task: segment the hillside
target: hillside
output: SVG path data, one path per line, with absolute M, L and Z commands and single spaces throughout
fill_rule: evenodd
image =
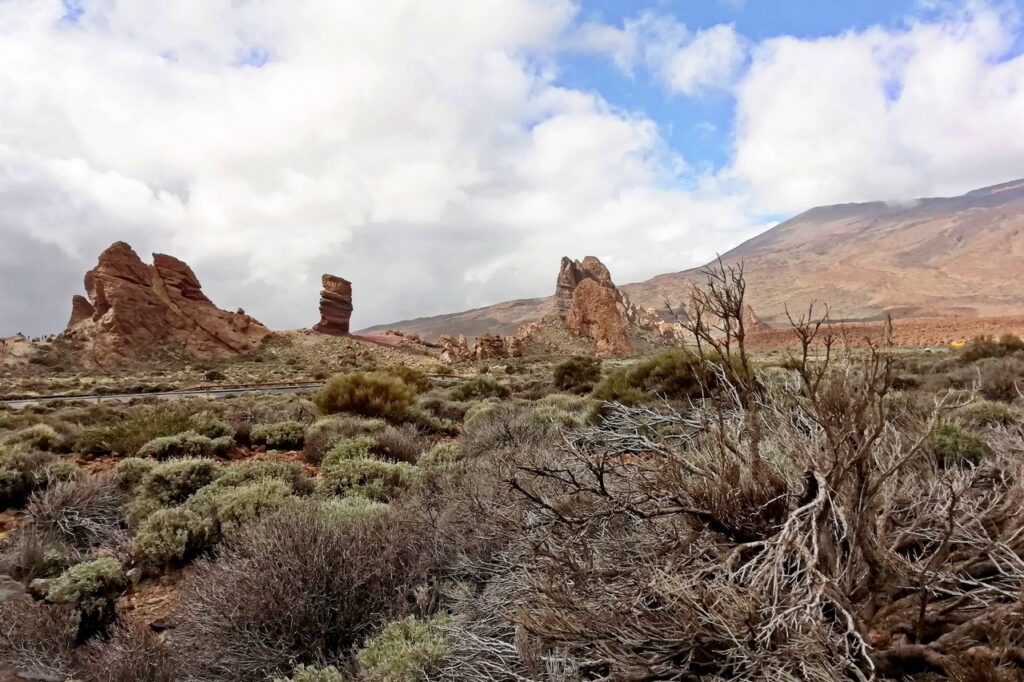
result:
M 726 262 L 745 262 L 748 282 L 748 301 L 768 324 L 784 323 L 786 307 L 800 310 L 813 300 L 831 304 L 834 316 L 852 320 L 875 320 L 888 313 L 897 318 L 942 317 L 992 317 L 1024 313 L 1024 290 L 1018 277 L 1024 263 L 1024 179 L 977 190 L 953 198 L 928 198 L 900 205 L 877 202 L 816 207 L 781 223 L 722 255 Z M 513 301 L 455 314 L 401 321 L 368 329 L 402 328 L 430 338 L 440 334 L 513 333 L 521 323 L 542 317 L 551 305 L 551 297 Z M 685 300 L 689 284 L 700 277 L 700 268 L 659 275 L 647 281 L 621 286 L 638 305 L 661 308 L 666 300 L 675 305 Z

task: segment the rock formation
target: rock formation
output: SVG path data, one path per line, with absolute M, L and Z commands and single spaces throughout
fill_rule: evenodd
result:
M 321 316 L 321 321 L 312 327 L 315 331 L 330 335 L 343 336 L 349 334 L 350 328 L 350 319 L 353 308 L 351 283 L 347 280 L 325 273 L 322 277 L 322 290 L 320 294 L 319 308 Z
M 95 312 L 94 308 L 87 298 L 77 294 L 72 297 L 72 310 L 67 329 L 75 326 L 84 320 L 91 319 Z
M 604 286 L 594 279 L 584 279 L 574 290 L 570 309 L 565 318 L 566 325 L 572 333 L 595 340 L 597 357 L 607 357 L 627 355 L 633 350 L 627 334 L 625 317 L 620 309 L 616 289 Z
M 439 358 L 441 362 L 448 364 L 454 364 L 458 362 L 466 361 L 472 359 L 472 353 L 464 336 L 460 334 L 457 338 L 449 335 L 442 335 L 439 339 L 439 344 L 441 348 Z
M 89 300 L 77 296 L 73 299 L 71 319 L 66 334 L 85 342 L 88 361 L 99 366 L 114 366 L 138 357 L 142 352 L 164 345 L 175 346 L 198 359 L 213 359 L 229 357 L 253 350 L 270 331 L 245 313 L 234 313 L 218 309 L 202 292 L 200 283 L 188 265 L 172 256 L 154 253 L 154 265 L 146 265 L 128 244 L 117 241 L 100 255 L 97 267 L 85 274 L 85 286 Z
M 438 339 L 441 350 L 439 356 L 440 361 L 447 364 L 476 360 L 519 357 L 523 356 L 525 352 L 525 340 L 517 336 L 505 336 L 490 334 L 484 334 L 476 337 L 471 347 L 464 335 L 456 337 L 448 335 L 443 335 Z

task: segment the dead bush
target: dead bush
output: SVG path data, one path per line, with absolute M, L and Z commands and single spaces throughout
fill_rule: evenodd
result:
M 78 675 L 89 682 L 177 682 L 181 678 L 175 658 L 156 634 L 143 625 L 128 621 L 118 621 L 106 638 L 93 640 L 75 652 Z
M 72 677 L 73 665 L 73 651 L 78 628 L 78 614 L 74 608 L 66 606 L 53 606 L 28 599 L 0 602 L 0 661 L 20 672 L 23 677 L 47 679 L 53 678 L 64 679 Z

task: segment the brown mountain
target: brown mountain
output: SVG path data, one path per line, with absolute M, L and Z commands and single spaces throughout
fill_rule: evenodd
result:
M 744 262 L 748 281 L 748 300 L 761 318 L 771 325 L 784 323 L 786 306 L 795 311 L 814 301 L 831 305 L 834 317 L 852 320 L 875 320 L 889 314 L 896 318 L 944 317 L 949 316 L 986 317 L 1024 314 L 1024 178 L 950 198 L 930 198 L 902 204 L 876 202 L 817 207 L 781 223 L 722 255 L 726 263 Z M 393 323 L 370 329 L 401 328 L 430 338 L 442 333 L 513 333 L 520 324 L 538 319 L 553 310 L 553 297 L 512 301 L 470 311 Z M 686 300 L 689 284 L 700 279 L 700 268 L 660 275 L 646 281 L 621 287 L 637 305 L 661 308 L 667 299 L 675 306 Z

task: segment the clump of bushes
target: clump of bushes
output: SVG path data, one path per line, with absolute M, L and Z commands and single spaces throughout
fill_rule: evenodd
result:
M 406 462 L 386 462 L 374 458 L 376 442 L 367 436 L 339 441 L 323 460 L 322 467 L 324 475 L 320 490 L 325 494 L 341 496 L 358 495 L 376 501 L 387 502 L 418 481 L 420 470 Z
M 314 401 L 321 414 L 335 414 L 341 412 L 348 412 L 365 416 L 399 420 L 405 417 L 414 401 L 415 390 L 401 379 L 391 374 L 380 372 L 364 372 L 358 373 L 334 375 L 315 395 Z
M 173 458 L 190 457 L 196 458 L 205 457 L 224 456 L 234 444 L 233 439 L 229 436 L 222 436 L 214 439 L 200 434 L 192 429 L 170 436 L 158 437 L 148 442 L 141 447 L 136 455 L 140 458 L 152 457 L 157 460 L 164 460 Z
M 399 427 L 390 426 L 375 435 L 376 451 L 381 457 L 391 460 L 413 464 L 417 462 L 421 453 L 426 449 L 427 443 L 423 436 L 410 424 L 406 424 Z
M 223 531 L 234 529 L 274 509 L 280 508 L 295 498 L 289 485 L 285 482 L 277 479 L 264 478 L 251 482 L 233 486 L 211 485 L 199 491 L 188 500 L 188 506 L 209 518 L 215 519 L 219 529 Z
M 930 441 L 931 448 L 941 466 L 946 467 L 962 465 L 976 465 L 992 454 L 990 447 L 975 435 L 953 424 L 943 424 L 938 427 L 932 435 Z
M 555 387 L 560 390 L 576 393 L 588 393 L 601 378 L 601 360 L 595 357 L 585 356 L 574 356 L 558 364 L 553 370 L 553 382 Z
M 1024 371 L 1024 362 L 1016 358 L 985 359 L 978 363 L 978 391 L 986 398 L 1006 402 L 1011 402 L 1021 395 L 1021 386 L 1020 379 Z
M 488 398 L 508 398 L 511 394 L 511 389 L 506 385 L 489 376 L 478 376 L 461 383 L 449 390 L 449 398 L 455 401 L 463 401 L 478 400 Z
M 260 424 L 253 427 L 250 433 L 251 442 L 258 445 L 264 445 L 269 449 L 295 450 L 302 448 L 305 436 L 306 428 L 303 424 L 296 421 L 287 421 L 270 424 Z
M 304 438 L 303 451 L 304 460 L 318 466 L 326 453 L 341 439 L 370 434 L 383 430 L 387 425 L 383 420 L 365 418 L 352 415 L 337 415 L 322 418 L 307 427 Z
M 54 456 L 47 453 L 0 449 L 0 509 L 11 507 L 21 507 L 33 491 L 45 484 L 47 480 L 46 469 L 54 460 Z
M 438 625 L 448 620 L 442 616 L 425 621 L 410 617 L 390 623 L 371 639 L 356 656 L 366 677 L 375 682 L 420 682 L 436 671 L 450 650 L 448 638 L 439 630 Z
M 102 424 L 84 429 L 79 437 L 78 448 L 81 453 L 89 455 L 109 454 L 134 455 L 147 443 L 156 438 L 173 435 L 194 429 L 194 424 L 190 415 L 172 410 L 150 408 L 142 410 L 137 410 L 127 416 L 116 419 L 106 424 Z
M 1012 424 L 1019 418 L 1018 413 L 1004 403 L 987 400 L 978 400 L 960 409 L 959 413 L 968 423 L 979 426 L 1004 425 Z
M 537 414 L 530 406 L 510 403 L 498 403 L 471 419 L 467 419 L 465 434 L 463 440 L 466 453 L 473 458 L 489 452 L 504 451 L 519 451 L 536 447 L 545 443 L 556 433 L 552 423 L 541 418 Z
M 0 446 L 20 446 L 24 449 L 55 452 L 61 448 L 65 439 L 57 432 L 55 428 L 47 424 L 37 423 L 14 432 L 0 438 Z
M 135 499 L 130 504 L 128 510 L 129 519 L 134 523 L 139 523 L 152 513 L 161 508 L 178 506 L 202 488 L 210 484 L 222 474 L 222 470 L 213 460 L 192 458 L 179 458 L 160 463 L 144 475 L 138 487 Z
M 211 544 L 214 536 L 214 525 L 212 520 L 185 507 L 174 507 L 155 511 L 141 523 L 134 540 L 135 553 L 141 559 L 151 565 L 158 567 L 191 559 Z
M 594 389 L 592 396 L 600 400 L 631 405 L 647 401 L 657 397 L 663 397 L 670 400 L 683 400 L 699 396 L 704 389 L 717 387 L 721 380 L 719 372 L 723 370 L 728 381 L 735 378 L 737 370 L 727 362 L 704 358 L 697 354 L 686 350 L 673 349 L 643 360 L 631 366 L 614 371 L 605 377 Z
M 983 335 L 973 338 L 961 351 L 960 358 L 962 362 L 968 363 L 987 358 L 999 358 L 1024 349 L 1024 341 L 1014 334 L 1004 334 L 997 341 L 990 336 Z
M 295 668 L 290 677 L 286 678 L 275 678 L 272 682 L 346 682 L 342 673 L 335 666 L 319 667 L 308 666 L 301 664 Z
M 80 613 L 79 630 L 79 641 L 83 641 L 97 632 L 101 631 L 114 617 L 114 599 L 124 588 L 126 583 L 123 569 L 120 563 L 113 557 L 104 557 L 99 559 L 78 564 L 67 569 L 49 585 L 46 594 L 46 601 L 57 604 L 74 604 Z
M 430 379 L 422 372 L 414 368 L 409 367 L 405 365 L 396 365 L 383 370 L 388 374 L 396 376 L 416 391 L 416 393 L 422 393 L 428 391 L 432 386 Z
M 115 480 L 118 486 L 123 490 L 130 492 L 135 490 L 149 472 L 158 465 L 157 463 L 151 460 L 134 457 L 130 457 L 119 461 L 115 468 Z
M 441 466 L 454 463 L 460 461 L 465 458 L 466 454 L 462 446 L 456 441 L 446 441 L 435 445 L 429 450 L 421 455 L 417 463 L 420 467 L 426 467 Z

